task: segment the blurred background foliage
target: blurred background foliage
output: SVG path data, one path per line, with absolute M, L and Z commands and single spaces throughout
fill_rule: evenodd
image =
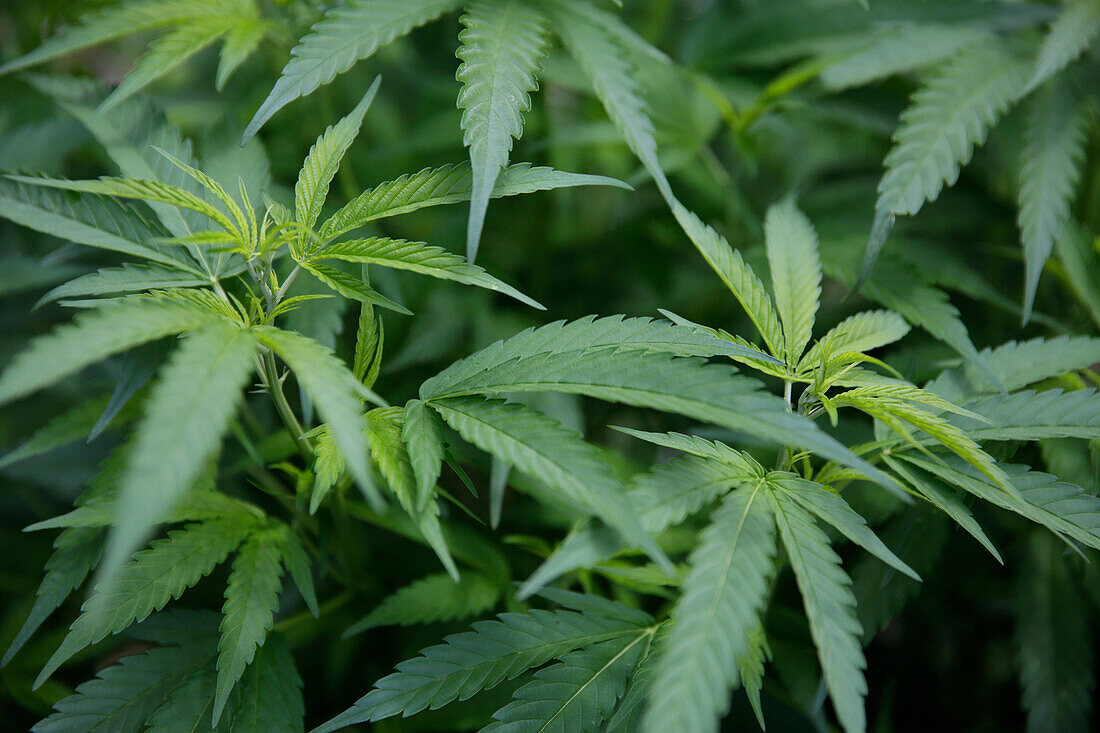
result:
M 791 193 L 819 230 L 826 273 L 820 329 L 869 306 L 866 294 L 848 297 L 872 222 L 875 191 L 898 116 L 920 80 L 920 69 L 866 79 L 844 59 L 907 24 L 941 24 L 947 34 L 991 30 L 1022 46 L 1034 45 L 1059 7 L 1050 3 L 870 0 L 868 8 L 846 0 L 626 0 L 621 11 L 629 25 L 679 65 L 642 64 L 638 74 L 657 127 L 661 161 L 682 201 L 725 235 L 751 263 L 762 261 L 762 215 L 768 205 Z M 412 396 L 421 381 L 454 359 L 530 325 L 594 314 L 656 315 L 658 307 L 734 333 L 751 334 L 751 325 L 688 241 L 595 100 L 574 62 L 557 48 L 546 58 L 542 85 L 511 159 L 622 178 L 637 189 L 579 188 L 495 200 L 489 210 L 478 263 L 548 307 L 542 314 L 482 291 L 380 273 L 378 287 L 410 307 L 418 317 L 385 316 L 387 360 L 375 389 L 397 402 Z M 1022 730 L 1021 640 L 1044 631 L 1058 609 L 1081 609 L 1079 623 L 1093 628 L 1100 599 L 1100 570 L 1071 556 L 1042 530 L 982 504 L 975 513 L 1007 561 L 1004 568 L 940 515 L 881 511 L 883 540 L 925 577 L 923 586 L 888 574 L 871 557 L 854 555 L 853 575 L 868 636 L 869 719 L 873 730 L 924 730 L 930 725 L 968 731 Z M 210 169 L 244 163 L 272 176 L 272 197 L 286 201 L 300 161 L 320 130 L 350 110 L 376 73 L 383 86 L 334 184 L 333 205 L 382 180 L 466 157 L 454 101 L 458 17 L 453 13 L 410 34 L 275 116 L 248 148 L 238 148 L 239 134 L 271 87 L 296 40 L 320 14 L 321 1 L 263 0 L 262 11 L 283 30 L 266 40 L 219 93 L 213 87 L 217 55 L 208 49 L 152 86 L 147 95 L 193 140 Z M 1036 335 L 1096 334 L 1096 296 L 1057 260 L 1047 263 L 1029 325 L 1020 326 L 1024 269 L 1014 212 L 1024 113 L 1016 108 L 997 126 L 952 187 L 915 217 L 899 222 L 877 268 L 883 289 L 916 282 L 946 292 L 979 349 Z M 330 620 L 314 625 L 292 609 L 277 624 L 295 651 L 313 724 L 331 717 L 401 660 L 466 623 L 422 625 L 340 641 L 340 632 L 409 579 L 438 571 L 432 553 L 388 530 L 335 527 L 342 556 L 355 559 L 354 583 L 322 582 Z M 50 533 L 21 534 L 22 527 L 63 511 L 118 438 L 109 431 L 25 461 L 0 461 L 0 646 L 6 646 L 26 616 L 50 549 Z M 31 310 L 48 288 L 114 261 L 104 252 L 70 246 L 0 219 L 0 364 L 28 339 L 68 317 L 56 303 Z M 17 75 L 0 78 L 0 170 L 27 169 L 85 179 L 112 171 L 108 158 L 78 123 Z M 767 620 L 774 658 L 763 698 L 771 730 L 812 730 L 821 723 L 822 692 L 792 577 L 785 577 Z M 497 534 L 486 529 L 488 506 L 484 491 L 462 524 L 504 584 L 525 577 L 564 533 L 568 519 L 513 491 Z M 79 601 L 73 600 L 0 676 L 4 727 L 26 729 L 77 683 L 121 653 L 109 643 L 86 651 L 80 664 L 33 693 L 29 683 L 61 636 Z M 654 430 L 685 429 L 688 424 L 604 403 L 557 396 L 544 408 L 609 450 L 626 474 L 661 456 L 607 428 L 610 423 Z M 6 0 L 0 10 L 0 62 L 16 57 L 100 3 L 93 0 Z M 122 367 L 116 358 L 39 398 L 0 413 L 0 447 L 11 448 L 82 395 L 110 395 Z M 1090 117 L 1074 213 L 1086 232 L 1100 232 L 1100 138 L 1095 116 L 1100 64 L 1086 54 L 1073 81 Z M 430 208 L 383 223 L 380 233 L 463 250 L 467 208 Z M 138 35 L 53 62 L 50 72 L 89 75 L 115 84 L 143 51 L 149 38 Z M 350 356 L 357 310 L 336 298 L 309 302 L 292 324 Z M 960 357 L 917 328 L 882 358 L 919 385 Z M 1047 465 L 1097 492 L 1096 450 L 1082 441 L 1044 441 L 1026 448 L 1030 465 Z M 377 730 L 462 730 L 462 707 L 377 724 Z M 464 706 L 484 717 L 508 698 L 514 685 L 504 684 Z M 187 595 L 188 606 L 216 602 L 225 579 L 217 573 Z M 740 692 L 727 729 L 755 724 Z M 484 456 L 462 456 L 483 470 L 470 476 L 476 487 L 488 486 L 489 467 Z M 1088 673 L 1092 649 L 1065 649 Z M 245 448 L 229 440 L 222 461 L 231 467 Z M 876 500 L 869 491 L 858 509 L 874 518 Z M 254 402 L 255 420 L 274 422 L 265 405 Z M 1100 267 L 1094 246 L 1082 251 L 1085 265 Z M 460 478 L 450 473 L 444 488 L 462 494 Z M 494 609 L 508 609 L 511 594 L 501 593 Z

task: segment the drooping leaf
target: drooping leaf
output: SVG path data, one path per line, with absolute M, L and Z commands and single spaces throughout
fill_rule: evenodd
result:
M 231 692 L 264 642 L 271 626 L 281 585 L 283 534 L 274 528 L 256 531 L 242 546 L 233 564 L 226 589 L 218 648 L 217 685 L 213 706 L 213 718 L 215 725 L 222 715 Z
M 66 660 L 80 650 L 126 628 L 132 623 L 143 619 L 207 575 L 235 549 L 250 531 L 253 522 L 231 519 L 191 525 L 183 529 L 169 532 L 168 537 L 151 543 L 150 548 L 137 553 L 133 561 L 122 569 L 109 588 L 97 587 L 96 594 L 84 604 L 81 615 L 72 625 L 61 645 L 46 664 L 36 681 L 37 688 Z
M 817 248 L 817 235 L 808 219 L 797 208 L 793 200 L 789 199 L 769 208 L 765 220 L 765 244 L 772 280 L 776 307 L 782 326 L 787 365 L 795 366 L 811 337 L 818 307 L 821 289 L 821 268 Z
M 1018 207 L 1018 220 L 1025 256 L 1024 323 L 1029 320 L 1039 279 L 1044 265 L 1070 214 L 1070 206 L 1080 173 L 1079 164 L 1084 154 L 1085 119 L 1084 112 L 1067 81 L 1058 78 L 1045 86 L 1030 102 L 1024 145 L 1020 152 Z M 1100 25 L 1100 13 L 1096 15 Z
M 51 333 L 32 340 L 28 346 L 16 356 L 0 377 L 0 403 L 8 402 L 50 385 L 102 359 L 141 344 L 219 321 L 219 315 L 189 302 L 152 296 L 133 296 L 118 301 L 106 302 L 95 309 L 78 314 L 73 323 L 60 326 Z
M 320 615 L 313 579 L 310 561 L 300 540 L 292 530 L 285 528 L 283 534 L 281 547 L 283 564 L 300 592 L 305 603 L 315 618 Z
M 370 106 L 379 87 L 381 79 L 377 77 L 354 110 L 334 125 L 327 128 L 311 148 L 301 168 L 295 188 L 295 219 L 300 228 L 307 231 L 316 224 L 329 191 L 329 187 L 347 150 L 358 134 L 363 118 Z
M 400 589 L 386 598 L 368 614 L 344 631 L 344 638 L 379 626 L 398 625 L 404 626 L 448 621 L 479 615 L 493 606 L 500 596 L 500 587 L 479 574 L 474 572 L 464 572 L 457 583 L 449 574 L 436 574 L 427 576 Z
M 995 505 L 1014 512 L 1051 530 L 1060 536 L 1067 537 L 1093 548 L 1100 548 L 1100 500 L 1086 493 L 1080 487 L 1061 481 L 1057 477 L 1019 465 L 1002 464 L 1002 468 L 1019 495 L 1019 498 L 993 485 L 972 467 L 954 456 L 936 456 L 936 460 L 904 452 L 899 457 L 944 481 Z
M 208 326 L 185 339 L 169 359 L 149 397 L 120 487 L 113 528 L 103 562 L 98 572 L 101 582 L 109 588 L 114 574 L 172 508 L 173 504 L 191 487 L 210 458 L 215 453 L 243 395 L 245 383 L 254 366 L 257 343 L 250 333 L 237 328 L 221 324 Z
M 408 3 L 397 0 L 351 0 L 344 4 L 330 8 L 291 52 L 291 57 L 273 88 L 246 128 L 241 142 L 246 142 L 279 110 L 291 101 L 307 95 L 349 69 L 356 62 L 372 55 L 379 47 L 457 7 L 460 0 L 414 0 Z
M 638 633 L 636 622 L 599 614 L 583 614 L 570 611 L 533 610 L 527 613 L 505 613 L 492 620 L 475 623 L 470 631 L 448 636 L 442 644 L 424 649 L 419 656 L 398 664 L 396 672 L 378 681 L 373 689 L 352 707 L 316 729 L 313 733 L 325 733 L 359 723 L 379 720 L 399 714 L 409 716 L 425 709 L 437 709 L 454 700 L 462 700 L 573 650 Z
M 736 661 L 749 647 L 749 634 L 759 623 L 775 552 L 774 521 L 759 481 L 756 486 L 743 488 L 728 495 L 690 557 L 691 570 L 671 616 L 672 626 L 661 658 L 658 663 L 642 728 L 649 733 L 678 730 L 699 732 L 717 731 L 720 718 L 729 710 L 730 692 L 737 678 Z
M 507 164 L 514 140 L 523 135 L 523 114 L 531 109 L 529 93 L 537 88 L 536 73 L 546 45 L 544 18 L 536 5 L 518 0 L 476 0 L 468 5 L 462 21 L 465 28 L 459 37 L 461 45 L 457 53 L 462 62 L 456 77 L 463 85 L 456 104 L 463 110 L 461 126 L 464 132 L 464 144 L 469 147 L 472 172 L 471 206 L 467 234 L 467 259 L 472 263 L 476 258 L 486 211 L 497 177 Z
M 785 549 L 802 595 L 812 635 L 832 702 L 841 725 L 847 733 L 862 733 L 866 727 L 864 704 L 867 688 L 864 673 L 866 666 L 861 644 L 862 630 L 855 609 L 856 601 L 851 589 L 851 581 L 841 567 L 840 559 L 832 549 L 825 534 L 817 527 L 811 515 L 795 501 L 782 493 L 771 493 L 773 508 Z

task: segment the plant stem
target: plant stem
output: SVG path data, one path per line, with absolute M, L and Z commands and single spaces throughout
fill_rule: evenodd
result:
M 304 435 L 303 429 L 287 400 L 278 375 L 278 370 L 273 352 L 267 350 L 262 357 L 264 380 L 279 415 L 284 424 L 290 432 L 304 458 L 311 461 L 314 456 L 313 448 L 310 442 Z

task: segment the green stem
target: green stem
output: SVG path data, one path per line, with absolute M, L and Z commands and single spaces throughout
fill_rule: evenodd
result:
M 266 350 L 262 357 L 263 372 L 265 385 L 274 402 L 277 411 L 284 424 L 290 432 L 304 458 L 308 461 L 313 461 L 314 453 L 311 443 L 304 435 L 304 431 L 288 402 L 279 379 L 278 370 L 273 352 Z

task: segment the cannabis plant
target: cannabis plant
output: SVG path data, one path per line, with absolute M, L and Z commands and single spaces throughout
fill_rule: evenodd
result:
M 1098 468 L 1100 327 L 1091 106 L 1100 5 L 975 2 L 634 3 L 623 9 L 588 0 L 123 1 L 91 9 L 39 43 L 40 8 L 20 5 L 11 25 L 25 53 L 0 63 L 0 86 L 26 109 L 26 120 L 0 113 L 0 208 L 6 337 L 0 382 L 4 547 L 34 557 L 4 570 L 4 704 L 36 731 L 271 730 L 687 731 L 906 728 L 905 718 L 977 729 L 1086 730 L 1092 713 L 1100 512 Z M 937 671 L 978 643 L 991 649 L 959 661 L 968 708 L 928 703 L 952 692 L 898 667 Z M 1015 270 L 1021 242 L 1023 303 L 989 282 Z M 67 76 L 56 65 L 78 53 L 99 77 Z M 135 34 L 158 34 L 136 60 L 103 49 L 135 49 Z

